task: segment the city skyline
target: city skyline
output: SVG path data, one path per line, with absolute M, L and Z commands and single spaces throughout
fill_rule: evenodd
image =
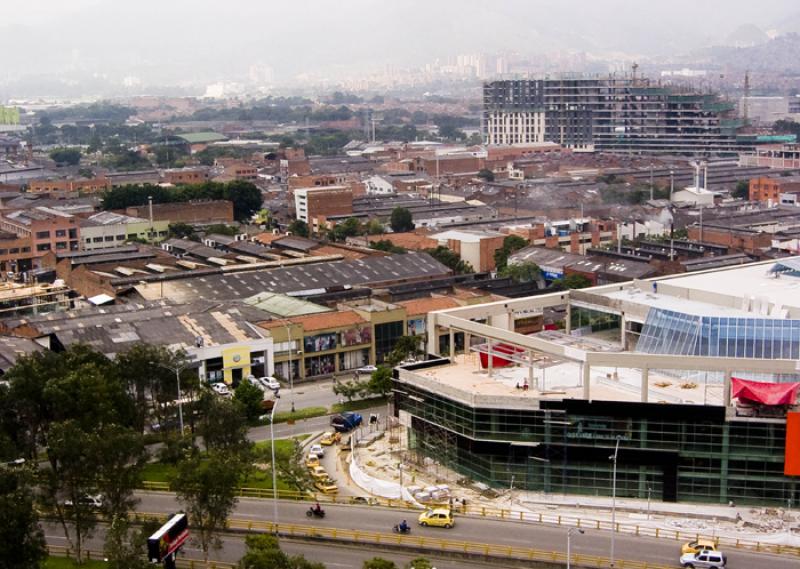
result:
M 41 85 L 45 94 L 55 82 L 113 83 L 136 90 L 162 86 L 197 86 L 222 81 L 250 81 L 273 87 L 361 78 L 379 73 L 449 64 L 461 54 L 515 54 L 522 58 L 537 54 L 578 53 L 600 61 L 600 68 L 638 58 L 645 60 L 685 54 L 707 46 L 747 44 L 800 28 L 800 13 L 791 1 L 773 0 L 758 4 L 712 1 L 696 5 L 683 0 L 664 6 L 646 6 L 624 0 L 609 0 L 590 4 L 575 1 L 566 3 L 506 1 L 489 5 L 475 1 L 423 3 L 418 1 L 385 4 L 367 0 L 350 0 L 332 9 L 318 0 L 308 0 L 286 5 L 259 5 L 235 0 L 225 5 L 225 11 L 238 17 L 222 18 L 217 3 L 179 1 L 159 4 L 149 0 L 128 6 L 96 0 L 65 3 L 37 0 L 23 12 L 10 12 L 0 26 L 0 47 L 15 56 L 6 61 L 1 84 Z M 706 25 L 713 16 L 715 26 Z

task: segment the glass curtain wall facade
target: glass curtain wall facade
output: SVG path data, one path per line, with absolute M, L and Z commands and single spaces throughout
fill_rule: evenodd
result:
M 411 450 L 433 459 L 467 477 L 498 487 L 509 487 L 513 475 L 515 487 L 536 491 L 607 496 L 612 492 L 612 465 L 608 459 L 619 436 L 618 496 L 647 498 L 649 487 L 655 500 L 724 503 L 739 503 L 797 507 L 800 500 L 800 480 L 783 475 L 785 423 L 779 420 L 725 420 L 724 407 L 570 400 L 542 402 L 542 410 L 478 409 L 405 383 L 396 385 L 396 407 L 412 414 L 409 442 Z
M 770 359 L 800 359 L 800 320 L 757 318 L 717 317 L 692 315 L 664 309 L 650 309 L 636 348 L 637 352 L 662 354 Z

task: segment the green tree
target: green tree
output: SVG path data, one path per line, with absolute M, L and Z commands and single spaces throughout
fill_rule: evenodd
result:
M 256 185 L 248 181 L 234 180 L 225 185 L 222 198 L 233 202 L 234 214 L 235 219 L 241 221 L 247 221 L 262 207 L 263 199 L 261 192 Z
M 179 167 L 185 164 L 184 160 L 188 155 L 187 151 L 181 146 L 160 145 L 154 148 L 153 152 L 155 159 L 157 165 L 161 167 Z
M 248 458 L 252 445 L 247 436 L 247 430 L 246 413 L 239 401 L 218 397 L 206 388 L 202 394 L 200 403 L 201 417 L 198 427 L 198 433 L 202 438 L 207 451 L 222 451 Z
M 421 353 L 420 346 L 423 338 L 420 336 L 401 336 L 396 342 L 391 352 L 386 357 L 386 362 L 390 367 L 394 367 L 410 357 L 415 357 Z
M 368 386 L 366 382 L 349 380 L 347 382 L 339 381 L 334 384 L 333 391 L 336 395 L 344 396 L 348 402 L 356 398 L 362 397 L 368 391 Z
M 309 228 L 306 222 L 299 219 L 295 219 L 288 227 L 288 232 L 294 235 L 301 237 L 308 238 L 310 233 Z
M 394 245 L 392 241 L 387 239 L 383 239 L 370 243 L 370 248 L 377 250 L 395 254 L 403 254 L 407 252 L 405 248 Z
M 738 181 L 734 190 L 732 193 L 732 197 L 743 199 L 749 199 L 749 182 L 745 180 Z
M 452 270 L 456 274 L 466 274 L 475 272 L 470 264 L 462 260 L 459 254 L 444 246 L 439 246 L 434 249 L 425 249 L 425 252 L 431 255 L 436 260 Z
M 498 272 L 499 277 L 510 277 L 515 283 L 526 283 L 538 280 L 541 276 L 541 269 L 537 264 L 529 261 L 507 265 Z
M 169 224 L 168 229 L 168 234 L 170 238 L 189 239 L 196 238 L 195 228 L 191 225 L 183 222 L 174 222 Z
M 77 422 L 71 420 L 51 425 L 47 452 L 50 468 L 43 472 L 44 490 L 43 501 L 54 514 L 62 529 L 69 545 L 79 564 L 83 561 L 84 543 L 93 533 L 97 523 L 93 504 L 86 501 L 84 497 L 96 494 L 98 485 L 97 458 L 98 443 L 97 435 L 84 431 Z
M 392 210 L 390 221 L 390 225 L 393 232 L 405 232 L 413 230 L 415 226 L 411 212 L 407 208 L 397 207 Z
M 482 169 L 478 172 L 477 177 L 482 179 L 488 182 L 493 182 L 495 179 L 495 175 L 491 170 L 487 169 Z
M 239 484 L 247 469 L 247 465 L 240 456 L 214 450 L 203 456 L 196 452 L 178 463 L 176 474 L 170 483 L 170 487 L 184 507 L 188 517 L 191 521 L 195 538 L 202 550 L 205 563 L 207 566 L 210 551 L 221 548 L 221 541 L 218 534 L 224 530 L 228 519 L 238 501 L 237 497 Z
M 517 235 L 510 235 L 505 237 L 501 248 L 497 249 L 494 254 L 495 265 L 497 270 L 500 271 L 506 266 L 508 259 L 513 253 L 527 246 L 530 242 Z
M 50 158 L 56 162 L 57 166 L 74 166 L 80 164 L 81 154 L 80 148 L 58 148 L 53 150 L 49 154 Z
M 250 381 L 243 381 L 235 388 L 233 399 L 240 404 L 241 409 L 243 410 L 248 421 L 253 422 L 257 420 L 264 412 L 262 404 L 264 399 L 264 392 Z
M 334 241 L 343 241 L 347 238 L 362 235 L 365 231 L 359 220 L 351 217 L 341 223 L 337 223 L 332 230 L 333 235 L 332 236 Z
M 419 557 L 414 559 L 406 565 L 406 569 L 434 569 L 433 564 L 427 558 Z
M 368 235 L 381 235 L 385 233 L 385 229 L 382 223 L 377 219 L 373 218 L 368 221 L 366 225 L 366 231 Z
M 241 230 L 238 226 L 233 225 L 221 224 L 211 224 L 205 228 L 205 234 L 215 234 L 228 236 L 232 237 L 240 234 Z
M 29 467 L 10 468 L 0 466 L 0 517 L 3 529 L 0 533 L 0 569 L 35 568 L 41 567 L 47 553 L 44 534 L 40 526 L 37 511 L 34 505 L 34 495 L 33 484 L 34 474 Z
M 580 289 L 592 286 L 591 281 L 585 276 L 577 274 L 570 274 L 561 279 L 559 279 L 553 283 L 553 287 L 558 290 L 563 289 Z
M 379 395 L 384 396 L 388 395 L 392 388 L 392 368 L 388 366 L 380 365 L 377 370 L 373 372 L 367 385 L 369 392 Z
M 307 561 L 304 556 L 288 556 L 280 549 L 278 538 L 272 535 L 262 534 L 258 535 L 249 535 L 245 537 L 246 552 L 238 565 L 239 569 L 324 569 L 324 564 Z
M 398 569 L 395 563 L 389 560 L 379 557 L 375 557 L 371 559 L 363 562 L 363 569 Z
M 103 497 L 102 511 L 109 520 L 125 519 L 138 501 L 133 495 L 141 480 L 141 470 L 147 459 L 143 435 L 139 432 L 117 425 L 103 425 L 95 441 L 96 465 L 97 475 L 96 488 Z
M 106 537 L 104 547 L 104 555 L 107 560 L 109 569 L 151 569 L 152 565 L 141 555 L 147 546 L 147 538 L 155 532 L 162 524 L 157 519 L 146 519 L 141 526 L 133 524 L 130 520 L 117 518 L 110 523 L 106 532 Z

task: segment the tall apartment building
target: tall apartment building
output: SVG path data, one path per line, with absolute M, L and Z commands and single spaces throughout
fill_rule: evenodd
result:
M 736 117 L 734 104 L 721 100 L 717 95 L 694 92 L 684 92 L 651 84 L 647 79 L 630 76 L 609 76 L 605 77 L 577 77 L 492 81 L 484 84 L 483 121 L 486 141 L 489 145 L 534 142 L 554 142 L 578 151 L 605 151 L 663 153 L 730 152 L 744 149 L 735 136 L 740 123 Z

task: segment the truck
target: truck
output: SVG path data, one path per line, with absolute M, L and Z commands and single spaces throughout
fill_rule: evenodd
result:
M 348 432 L 356 428 L 363 423 L 363 419 L 360 414 L 353 412 L 345 412 L 338 415 L 331 416 L 330 425 L 338 432 Z

